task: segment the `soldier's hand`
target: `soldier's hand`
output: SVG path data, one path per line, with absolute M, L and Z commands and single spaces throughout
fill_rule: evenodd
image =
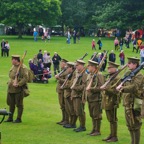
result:
M 123 87 L 124 86 L 120 85 L 116 87 L 117 92 L 118 91 L 121 91 Z
M 15 87 L 18 87 L 18 84 L 13 83 L 14 88 Z
M 86 88 L 86 91 L 90 91 L 90 88 Z
M 55 75 L 55 78 L 58 79 L 59 79 L 59 75 Z

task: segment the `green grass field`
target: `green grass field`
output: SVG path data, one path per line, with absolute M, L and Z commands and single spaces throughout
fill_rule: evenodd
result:
M 86 124 L 87 132 L 76 133 L 71 129 L 66 129 L 60 126 L 55 123 L 61 120 L 61 113 L 58 102 L 57 94 L 55 90 L 56 88 L 56 82 L 53 76 L 49 81 L 49 84 L 42 84 L 30 83 L 29 88 L 31 93 L 30 96 L 24 99 L 24 106 L 23 121 L 21 124 L 5 123 L 0 124 L 0 130 L 2 134 L 2 144 L 74 144 L 101 144 L 106 143 L 101 140 L 109 135 L 109 124 L 103 110 L 103 117 L 101 129 L 101 136 L 93 137 L 85 135 L 91 131 L 92 127 L 91 119 L 89 115 L 87 103 L 85 107 L 86 115 Z M 73 61 L 81 57 L 87 52 L 88 56 L 84 59 L 87 63 L 94 51 L 91 50 L 91 42 L 94 37 L 85 38 L 81 37 L 80 43 L 76 44 L 66 44 L 66 37 L 52 37 L 50 43 L 44 42 L 39 38 L 38 42 L 34 42 L 32 37 L 24 37 L 21 40 L 14 36 L 0 36 L 0 40 L 4 39 L 9 41 L 11 49 L 10 50 L 10 55 L 14 54 L 18 54 L 22 56 L 25 50 L 27 50 L 27 54 L 24 62 L 28 67 L 28 60 L 38 53 L 39 49 L 46 50 L 51 53 L 51 58 L 55 51 L 63 58 Z M 9 70 L 11 66 L 11 56 L 9 57 L 0 57 L 0 108 L 6 108 L 8 111 L 8 107 L 6 103 L 7 83 Z M 129 133 L 125 124 L 124 111 L 122 104 L 118 110 L 118 135 L 119 141 L 115 144 L 130 144 L 130 137 Z M 113 39 L 102 38 L 103 46 L 103 50 L 110 50 L 114 49 Z M 133 53 L 132 50 L 132 44 L 130 49 L 124 48 L 125 56 L 135 56 L 139 57 L 139 54 Z M 140 144 L 144 144 L 144 137 L 143 139 L 144 131 L 144 126 L 142 126 L 141 136 L 141 140 Z M 117 58 L 117 63 L 120 63 L 118 55 L 119 51 L 116 52 Z M 79 126 L 79 120 L 76 125 Z M 14 117 L 16 119 L 16 111 Z M 95 38 L 96 42 L 98 38 Z M 100 52 L 97 47 L 97 51 Z

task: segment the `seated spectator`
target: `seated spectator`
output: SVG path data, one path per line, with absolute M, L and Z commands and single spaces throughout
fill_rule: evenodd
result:
M 32 70 L 35 76 L 36 75 L 38 74 L 38 69 L 37 65 L 34 64 L 32 59 L 29 60 L 29 64 L 30 70 Z

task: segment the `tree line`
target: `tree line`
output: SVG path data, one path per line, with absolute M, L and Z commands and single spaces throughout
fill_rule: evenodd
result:
M 143 28 L 144 22 L 144 8 L 143 10 L 144 1 L 142 0 L 134 1 L 136 0 L 120 0 L 122 1 L 116 0 L 0 0 L 0 23 L 14 27 L 18 30 L 19 37 L 21 37 L 23 28 L 25 28 L 30 24 L 33 28 L 37 25 L 43 25 L 48 27 L 53 26 L 57 24 L 61 25 L 64 31 L 64 27 L 77 28 L 82 27 L 85 29 L 94 28 L 92 29 L 104 28 L 108 29 L 115 28 L 126 30 L 127 29 L 134 29 Z

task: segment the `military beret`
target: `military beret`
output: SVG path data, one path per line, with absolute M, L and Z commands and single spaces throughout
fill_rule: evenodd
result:
M 67 62 L 67 65 L 70 66 L 75 66 L 75 63 L 73 62 Z
M 88 60 L 88 65 L 94 66 L 98 66 L 99 64 L 97 62 L 90 60 Z
M 76 60 L 77 63 L 80 64 L 84 65 L 86 63 L 82 60 Z
M 139 63 L 140 59 L 135 57 L 128 57 L 127 60 L 128 58 L 128 62 L 137 63 Z
M 109 61 L 108 64 L 109 65 L 108 68 L 118 68 L 119 66 L 120 65 L 113 62 Z
M 61 62 L 63 62 L 67 63 L 69 61 L 65 59 L 61 59 Z

